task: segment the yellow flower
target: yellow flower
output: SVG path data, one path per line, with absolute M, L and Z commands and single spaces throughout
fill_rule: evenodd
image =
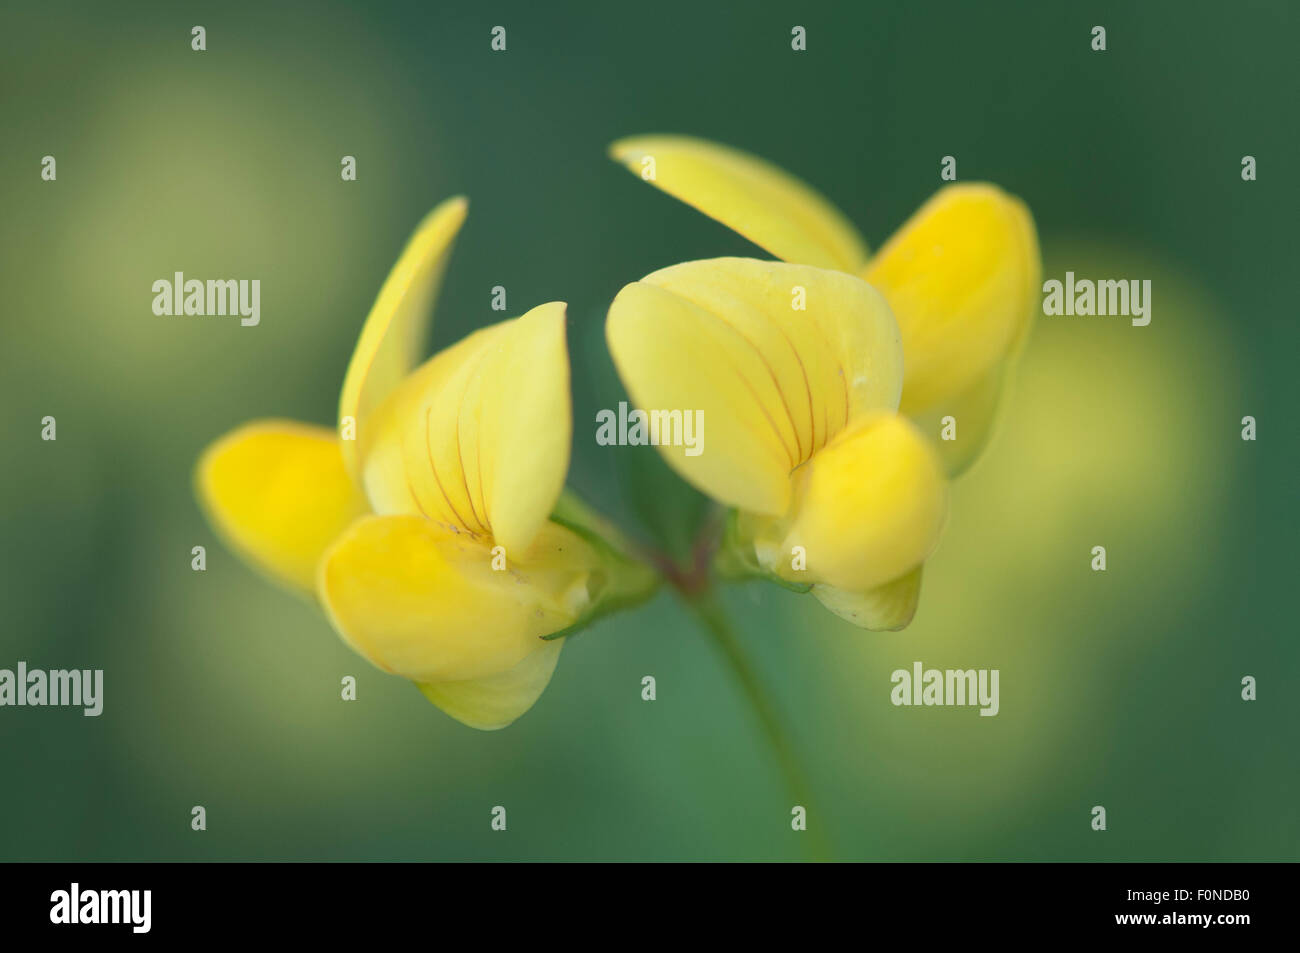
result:
M 486 730 L 506 726 L 532 706 L 552 677 L 566 632 L 645 581 L 603 542 L 576 501 L 561 502 L 572 437 L 564 304 L 550 303 L 475 333 L 416 368 L 445 264 L 467 210 L 465 199 L 445 201 L 421 223 L 384 285 L 364 325 L 344 381 L 336 430 L 283 420 L 256 420 L 208 446 L 197 467 L 196 490 L 212 524 L 234 549 L 277 581 L 317 597 L 345 642 L 377 667 L 414 681 L 432 702 L 467 725 Z
M 989 436 L 1009 370 L 1027 338 L 1041 267 L 1032 216 L 1021 202 L 989 184 L 956 184 L 943 187 L 870 259 L 863 239 L 845 216 L 811 188 L 772 165 L 738 151 L 702 140 L 676 136 L 648 136 L 624 139 L 611 145 L 611 156 L 659 188 L 705 213 L 784 261 L 844 271 L 864 279 L 884 295 L 900 328 L 906 369 L 899 409 L 936 442 L 950 476 L 959 474 L 973 462 Z M 954 418 L 955 439 L 939 440 L 945 416 Z
M 903 351 L 897 326 L 883 297 L 864 281 L 844 272 L 806 265 L 726 258 L 684 263 L 658 271 L 622 289 L 610 307 L 606 330 L 613 359 L 633 401 L 642 409 L 700 411 L 707 437 L 698 454 L 660 442 L 660 452 L 682 477 L 713 498 L 735 509 L 723 550 L 729 571 L 762 575 L 811 592 L 838 615 L 867 628 L 902 628 L 915 612 L 922 563 L 936 545 L 946 513 L 947 487 L 941 464 L 932 447 L 911 422 L 895 413 L 903 380 Z

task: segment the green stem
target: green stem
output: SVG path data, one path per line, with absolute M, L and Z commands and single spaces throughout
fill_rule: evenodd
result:
M 710 587 L 689 596 L 686 600 L 725 657 L 759 720 L 764 733 L 774 752 L 789 792 L 795 803 L 806 808 L 808 825 L 807 829 L 809 856 L 815 860 L 830 860 L 830 851 L 822 826 L 822 818 L 813 808 L 810 785 L 784 725 L 734 632 L 722 606 Z

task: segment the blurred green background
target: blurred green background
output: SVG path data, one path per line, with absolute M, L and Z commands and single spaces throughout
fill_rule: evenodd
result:
M 1151 278 L 1154 320 L 1039 318 L 1000 432 L 982 462 L 956 486 L 948 533 L 928 567 L 917 621 L 903 633 L 869 634 L 840 623 L 810 598 L 753 584 L 728 591 L 727 603 L 792 732 L 818 795 L 812 818 L 844 860 L 1300 860 L 1300 654 L 1295 637 L 1297 334 L 1293 291 L 1297 76 L 1293 3 L 904 4 L 657 3 L 647 5 L 495 3 L 489 12 L 440 4 L 6 4 L 0 36 L 3 328 L 0 362 L 0 427 L 6 452 L 0 508 L 0 666 L 104 668 L 106 710 L 0 708 L 0 859 L 801 859 L 806 835 L 790 831 L 790 799 L 741 693 L 697 625 L 668 594 L 576 637 L 539 705 L 508 730 L 484 734 L 464 728 L 350 652 L 313 607 L 268 585 L 217 542 L 191 497 L 190 469 L 205 443 L 248 418 L 285 415 L 328 425 L 360 322 L 412 227 L 441 198 L 463 192 L 473 202 L 437 308 L 436 347 L 492 321 L 490 287 L 506 285 L 512 316 L 548 299 L 569 301 L 576 418 L 571 484 L 631 530 L 684 496 L 661 474 L 631 494 L 617 482 L 628 452 L 642 471 L 653 451 L 597 448 L 593 413 L 617 398 L 602 341 L 603 310 L 622 284 L 681 259 L 759 252 L 722 227 L 639 182 L 604 156 L 608 141 L 634 132 L 688 132 L 742 147 L 792 170 L 839 203 L 876 247 L 939 185 L 940 157 L 955 155 L 961 180 L 988 179 L 1025 198 L 1038 221 L 1048 276 Z M 891 706 L 889 672 L 918 660 L 929 666 L 1001 669 L 1001 714 Z M 152 315 L 152 281 L 176 272 L 262 279 L 262 323 Z M 1109 572 L 1089 571 L 1090 548 L 1108 546 Z M 791 25 L 808 28 L 808 52 L 790 52 Z M 208 572 L 190 571 L 190 548 L 208 546 Z M 358 182 L 340 181 L 341 156 L 357 156 Z M 492 806 L 507 806 L 509 831 L 489 830 Z M 359 700 L 339 700 L 344 674 L 358 676 Z M 1242 676 L 1259 678 L 1259 701 L 1240 700 Z M 1092 25 L 1107 27 L 1108 51 L 1090 51 Z M 1244 414 L 1258 418 L 1258 442 L 1239 439 Z M 488 49 L 495 24 L 507 27 L 508 52 Z M 40 441 L 42 416 L 58 418 L 57 442 Z M 207 52 L 190 51 L 192 25 L 207 28 Z M 57 157 L 57 182 L 40 181 L 43 155 Z M 640 700 L 644 674 L 658 678 L 658 701 Z M 207 832 L 189 829 L 194 804 L 207 807 Z M 1089 829 L 1096 804 L 1108 808 L 1108 832 Z M 1245 154 L 1258 158 L 1258 182 L 1239 177 Z

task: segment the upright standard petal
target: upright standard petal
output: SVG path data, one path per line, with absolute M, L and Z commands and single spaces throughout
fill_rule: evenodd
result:
M 535 308 L 523 316 L 480 330 L 430 360 L 406 380 L 375 413 L 367 438 L 362 441 L 362 482 L 377 513 L 417 513 L 453 530 L 499 543 L 512 553 L 525 549 L 545 523 L 559 496 L 567 473 L 572 434 L 569 368 L 565 340 L 565 305 L 552 302 Z
M 796 497 L 790 517 L 765 528 L 760 523 L 754 530 L 761 560 L 789 581 L 819 583 L 861 594 L 907 575 L 927 558 L 938 542 L 947 513 L 947 486 L 939 459 L 932 446 L 906 418 L 895 414 L 881 413 L 860 420 L 814 457 L 796 476 Z M 806 570 L 792 571 L 790 554 L 800 546 L 806 558 Z
M 310 593 L 314 588 L 316 569 L 322 553 L 357 517 L 367 511 L 366 501 L 345 471 L 338 436 L 330 429 L 284 420 L 265 420 L 249 423 L 215 441 L 202 454 L 195 473 L 197 495 L 215 529 L 250 562 L 279 581 Z
M 906 372 L 900 409 L 911 417 L 928 412 L 939 403 L 969 393 L 1022 345 L 1030 325 L 1041 266 L 1033 222 L 1023 203 L 989 184 L 960 184 L 942 188 L 887 242 L 863 272 L 863 277 L 884 294 L 899 324 L 906 358 Z
M 708 141 L 684 136 L 653 135 L 625 138 L 610 145 L 610 156 L 655 186 L 727 226 L 774 255 L 786 261 L 857 273 L 867 258 L 866 244 L 851 222 L 823 196 L 804 183 L 770 163 L 740 151 Z
M 467 214 L 468 201 L 456 196 L 441 203 L 420 223 L 386 280 L 364 324 L 344 380 L 339 407 L 340 426 L 351 417 L 360 436 L 364 433 L 368 417 L 417 363 L 425 346 L 433 305 L 454 240 Z M 346 439 L 343 443 L 344 460 L 350 474 L 359 475 L 359 455 L 356 441 Z
M 664 457 L 689 483 L 724 503 L 762 514 L 782 515 L 790 504 L 790 475 L 853 420 L 873 411 L 897 407 L 904 361 L 897 328 L 880 294 L 849 274 L 809 266 L 731 258 L 683 263 L 654 273 L 623 289 L 610 307 L 606 334 L 616 366 L 634 402 L 645 412 L 701 413 L 705 438 L 692 454 L 686 445 L 659 445 Z
M 580 617 L 589 603 L 588 580 L 599 558 L 579 536 L 549 523 L 525 552 L 509 555 L 502 564 L 488 543 L 443 529 L 419 516 L 369 516 L 356 521 L 324 555 L 318 577 L 319 594 L 333 625 L 350 646 L 382 670 L 422 683 L 464 682 L 506 675 L 532 654 L 546 649 L 545 637 L 566 629 Z

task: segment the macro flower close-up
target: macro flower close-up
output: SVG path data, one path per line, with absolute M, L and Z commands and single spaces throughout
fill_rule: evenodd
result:
M 952 185 L 939 190 L 873 257 L 849 220 L 811 188 L 761 160 L 713 143 L 679 136 L 647 136 L 616 141 L 610 154 L 642 178 L 716 219 L 790 264 L 734 259 L 694 262 L 662 270 L 624 289 L 610 310 L 608 337 L 617 365 L 633 398 L 644 407 L 705 407 L 714 449 L 708 459 L 661 445 L 666 460 L 704 493 L 736 509 L 722 554 L 728 572 L 769 576 L 806 589 L 845 620 L 870 629 L 902 629 L 916 613 L 924 561 L 938 542 L 946 505 L 945 473 L 955 476 L 970 466 L 989 438 L 1008 375 L 1030 328 L 1031 302 L 1041 268 L 1032 221 L 1023 204 L 989 185 Z
M 666 268 L 624 288 L 611 305 L 607 333 L 614 362 L 639 408 L 674 408 L 708 422 L 708 450 L 658 444 L 666 459 L 689 483 L 731 510 L 721 539 L 710 542 L 722 578 L 762 577 L 813 595 L 835 614 L 865 629 L 902 629 L 917 612 L 923 563 L 938 543 L 947 511 L 947 476 L 937 445 L 899 407 L 910 391 L 917 419 L 970 406 L 972 393 L 995 392 L 1023 333 L 1032 228 L 1019 204 L 986 187 L 946 190 L 871 261 L 853 231 L 807 187 L 738 153 L 691 139 L 626 140 L 612 151 L 628 160 L 652 155 L 666 187 L 763 244 L 810 263 L 731 258 L 689 262 Z M 452 198 L 425 217 L 384 285 L 362 330 L 343 384 L 337 432 L 288 421 L 265 420 L 246 425 L 211 445 L 198 466 L 198 491 L 211 520 L 236 549 L 274 578 L 314 595 L 345 642 L 380 669 L 412 680 L 434 704 L 472 728 L 503 728 L 530 708 L 550 681 L 566 636 L 598 615 L 649 596 L 662 555 L 633 553 L 617 531 L 564 491 L 573 429 L 563 304 L 551 303 L 478 331 L 420 364 L 430 314 L 468 203 Z M 979 406 L 979 441 L 986 437 L 996 401 Z M 709 587 L 697 577 L 682 592 Z
M 842 271 L 862 278 L 884 296 L 899 326 L 906 372 L 898 408 L 936 442 L 949 473 L 956 476 L 969 467 L 987 442 L 1007 380 L 1029 333 L 1041 266 L 1033 220 L 1024 204 L 991 184 L 965 183 L 942 186 L 873 256 L 850 220 L 812 188 L 765 161 L 726 146 L 683 136 L 641 136 L 619 140 L 610 147 L 611 156 L 649 183 L 714 218 L 783 261 Z M 950 439 L 939 440 L 944 416 L 956 419 L 955 432 Z
M 700 408 L 708 428 L 707 448 L 693 457 L 680 447 L 660 445 L 666 461 L 703 493 L 736 510 L 723 554 L 732 556 L 737 564 L 808 589 L 834 611 L 856 624 L 877 628 L 901 628 L 914 612 L 920 565 L 936 544 L 945 513 L 946 482 L 936 455 L 914 425 L 896 413 L 904 363 L 897 326 L 882 296 L 859 278 L 815 267 L 744 259 L 717 259 L 672 266 L 625 287 L 610 307 L 607 331 L 614 360 L 634 401 L 641 407 Z
M 342 638 L 370 663 L 417 683 L 429 700 L 465 724 L 484 729 L 503 728 L 532 706 L 550 680 L 565 640 L 557 635 L 590 618 L 605 601 L 647 584 L 646 574 L 579 530 L 550 518 L 560 500 L 568 465 L 571 421 L 564 304 L 548 304 L 479 331 L 416 367 L 439 282 L 468 203 L 456 198 L 436 208 L 420 225 L 381 291 L 364 326 L 343 385 L 337 432 L 292 421 L 251 422 L 213 443 L 198 465 L 197 490 L 213 524 L 248 560 L 274 578 L 317 597 Z
M 1169 916 L 1270 918 L 1263 864 L 1300 861 L 1300 722 L 1289 709 L 1300 658 L 1288 596 L 1296 546 L 1292 296 L 1294 41 L 1300 5 L 1256 0 L 1229 15 L 1204 0 L 1078 5 L 1033 3 L 737 4 L 341 3 L 99 4 L 8 4 L 0 15 L 6 130 L 0 428 L 9 455 L 0 496 L 0 860 L 36 864 L 29 889 L 0 893 L 3 922 L 95 942 L 135 930 L 177 944 L 200 938 L 381 943 L 396 927 L 363 915 L 427 907 L 427 888 L 391 863 L 930 863 L 936 890 L 886 875 L 874 900 L 893 920 L 929 922 L 939 890 L 955 925 L 989 921 L 1012 940 Z M 303 918 L 325 891 L 362 914 Z M 1152 877 L 1107 865 L 1160 864 Z

